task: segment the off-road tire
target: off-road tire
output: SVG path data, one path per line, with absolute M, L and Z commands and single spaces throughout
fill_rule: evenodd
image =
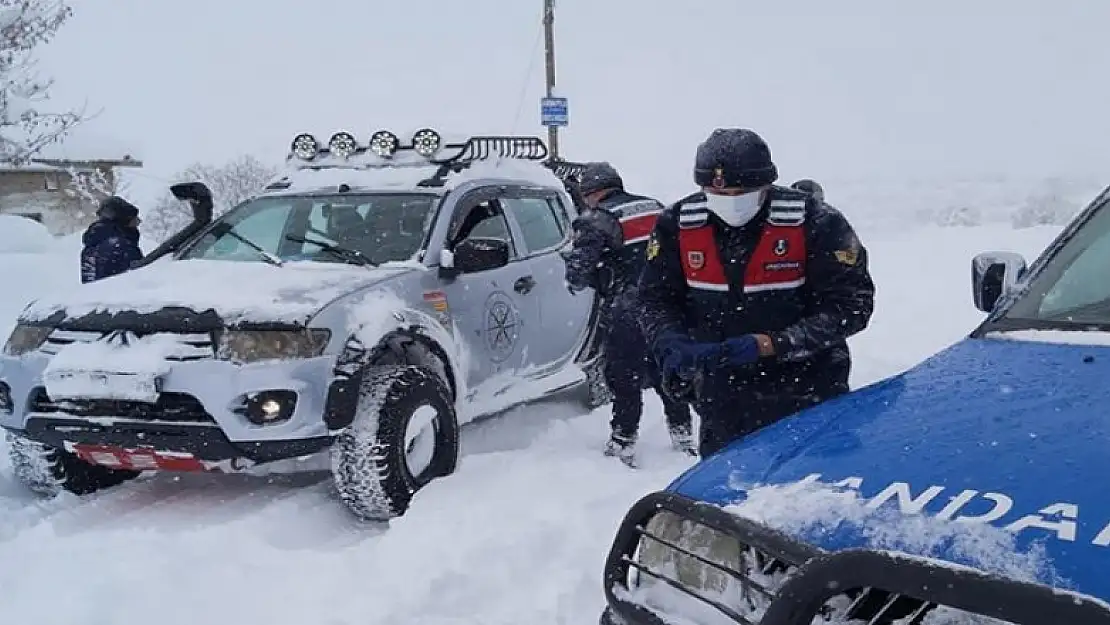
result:
M 140 475 L 141 471 L 119 470 L 87 463 L 74 454 L 8 433 L 9 455 L 15 477 L 31 491 L 43 497 L 52 498 L 64 490 L 79 495 L 85 495 L 121 484 Z
M 459 450 L 459 428 L 450 391 L 440 376 L 426 367 L 409 365 L 369 366 L 363 370 L 353 423 L 338 435 L 331 449 L 331 463 L 334 482 L 341 499 L 356 517 L 369 521 L 383 521 L 405 514 L 415 492 L 436 478 L 452 474 L 457 466 Z M 415 412 L 423 406 L 431 406 L 437 413 L 432 461 L 420 475 L 412 476 L 406 459 L 405 440 L 406 430 Z
M 613 397 L 604 376 L 604 356 L 583 368 L 586 377 L 585 382 L 584 404 L 587 409 L 592 410 L 612 402 Z

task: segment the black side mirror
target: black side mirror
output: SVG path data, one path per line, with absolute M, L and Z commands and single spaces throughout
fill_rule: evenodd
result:
M 1019 254 L 1011 252 L 987 252 L 976 255 L 972 261 L 973 298 L 976 308 L 984 312 L 991 312 L 1001 297 L 1020 280 L 1027 268 L 1026 260 Z
M 505 266 L 509 263 L 510 255 L 510 248 L 508 242 L 502 239 L 492 238 L 468 238 L 458 243 L 453 252 L 441 254 L 440 265 L 440 276 L 451 279 L 461 273 L 472 273 L 491 270 Z

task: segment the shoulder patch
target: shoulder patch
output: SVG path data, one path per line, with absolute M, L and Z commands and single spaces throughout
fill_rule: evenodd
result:
M 692 202 L 682 205 L 681 204 L 678 219 L 680 229 L 696 228 L 704 226 L 708 222 L 709 216 L 708 206 L 704 200 L 699 202 Z
M 834 255 L 839 262 L 845 265 L 854 266 L 858 261 L 859 252 L 858 248 L 853 247 L 846 249 L 834 251 Z
M 658 255 L 660 251 L 660 245 L 656 234 L 652 233 L 649 238 L 646 247 L 646 257 L 648 261 L 654 260 Z
M 847 237 L 841 243 L 841 248 L 833 251 L 833 254 L 837 261 L 848 266 L 854 266 L 859 262 L 859 258 L 861 247 L 859 240 L 853 233 L 851 236 Z

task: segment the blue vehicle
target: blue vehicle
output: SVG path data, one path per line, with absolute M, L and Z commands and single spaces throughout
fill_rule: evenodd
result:
M 972 260 L 973 302 L 989 316 L 969 336 L 907 371 L 802 412 L 739 441 L 688 470 L 662 491 L 650 494 L 633 506 L 620 526 L 605 567 L 606 623 L 653 625 L 664 623 L 795 625 L 826 622 L 910 625 L 935 623 L 1110 624 L 1110 410 L 1110 189 L 1104 190 L 1029 267 L 1017 253 L 982 253 Z

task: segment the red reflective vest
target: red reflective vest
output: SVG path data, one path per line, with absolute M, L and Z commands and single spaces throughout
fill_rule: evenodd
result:
M 654 229 L 656 221 L 663 209 L 662 205 L 652 200 L 645 199 L 627 203 L 620 206 L 611 212 L 618 218 L 622 228 L 625 245 L 633 245 L 646 241 Z
M 797 289 L 805 283 L 806 260 L 807 252 L 804 224 L 805 200 L 774 200 L 770 202 L 769 212 L 761 236 L 747 263 L 742 290 L 746 293 Z M 713 226 L 708 221 L 708 210 L 704 203 L 685 205 L 680 209 L 678 241 L 684 275 L 690 289 L 724 292 L 729 291 L 729 282 L 715 239 Z

